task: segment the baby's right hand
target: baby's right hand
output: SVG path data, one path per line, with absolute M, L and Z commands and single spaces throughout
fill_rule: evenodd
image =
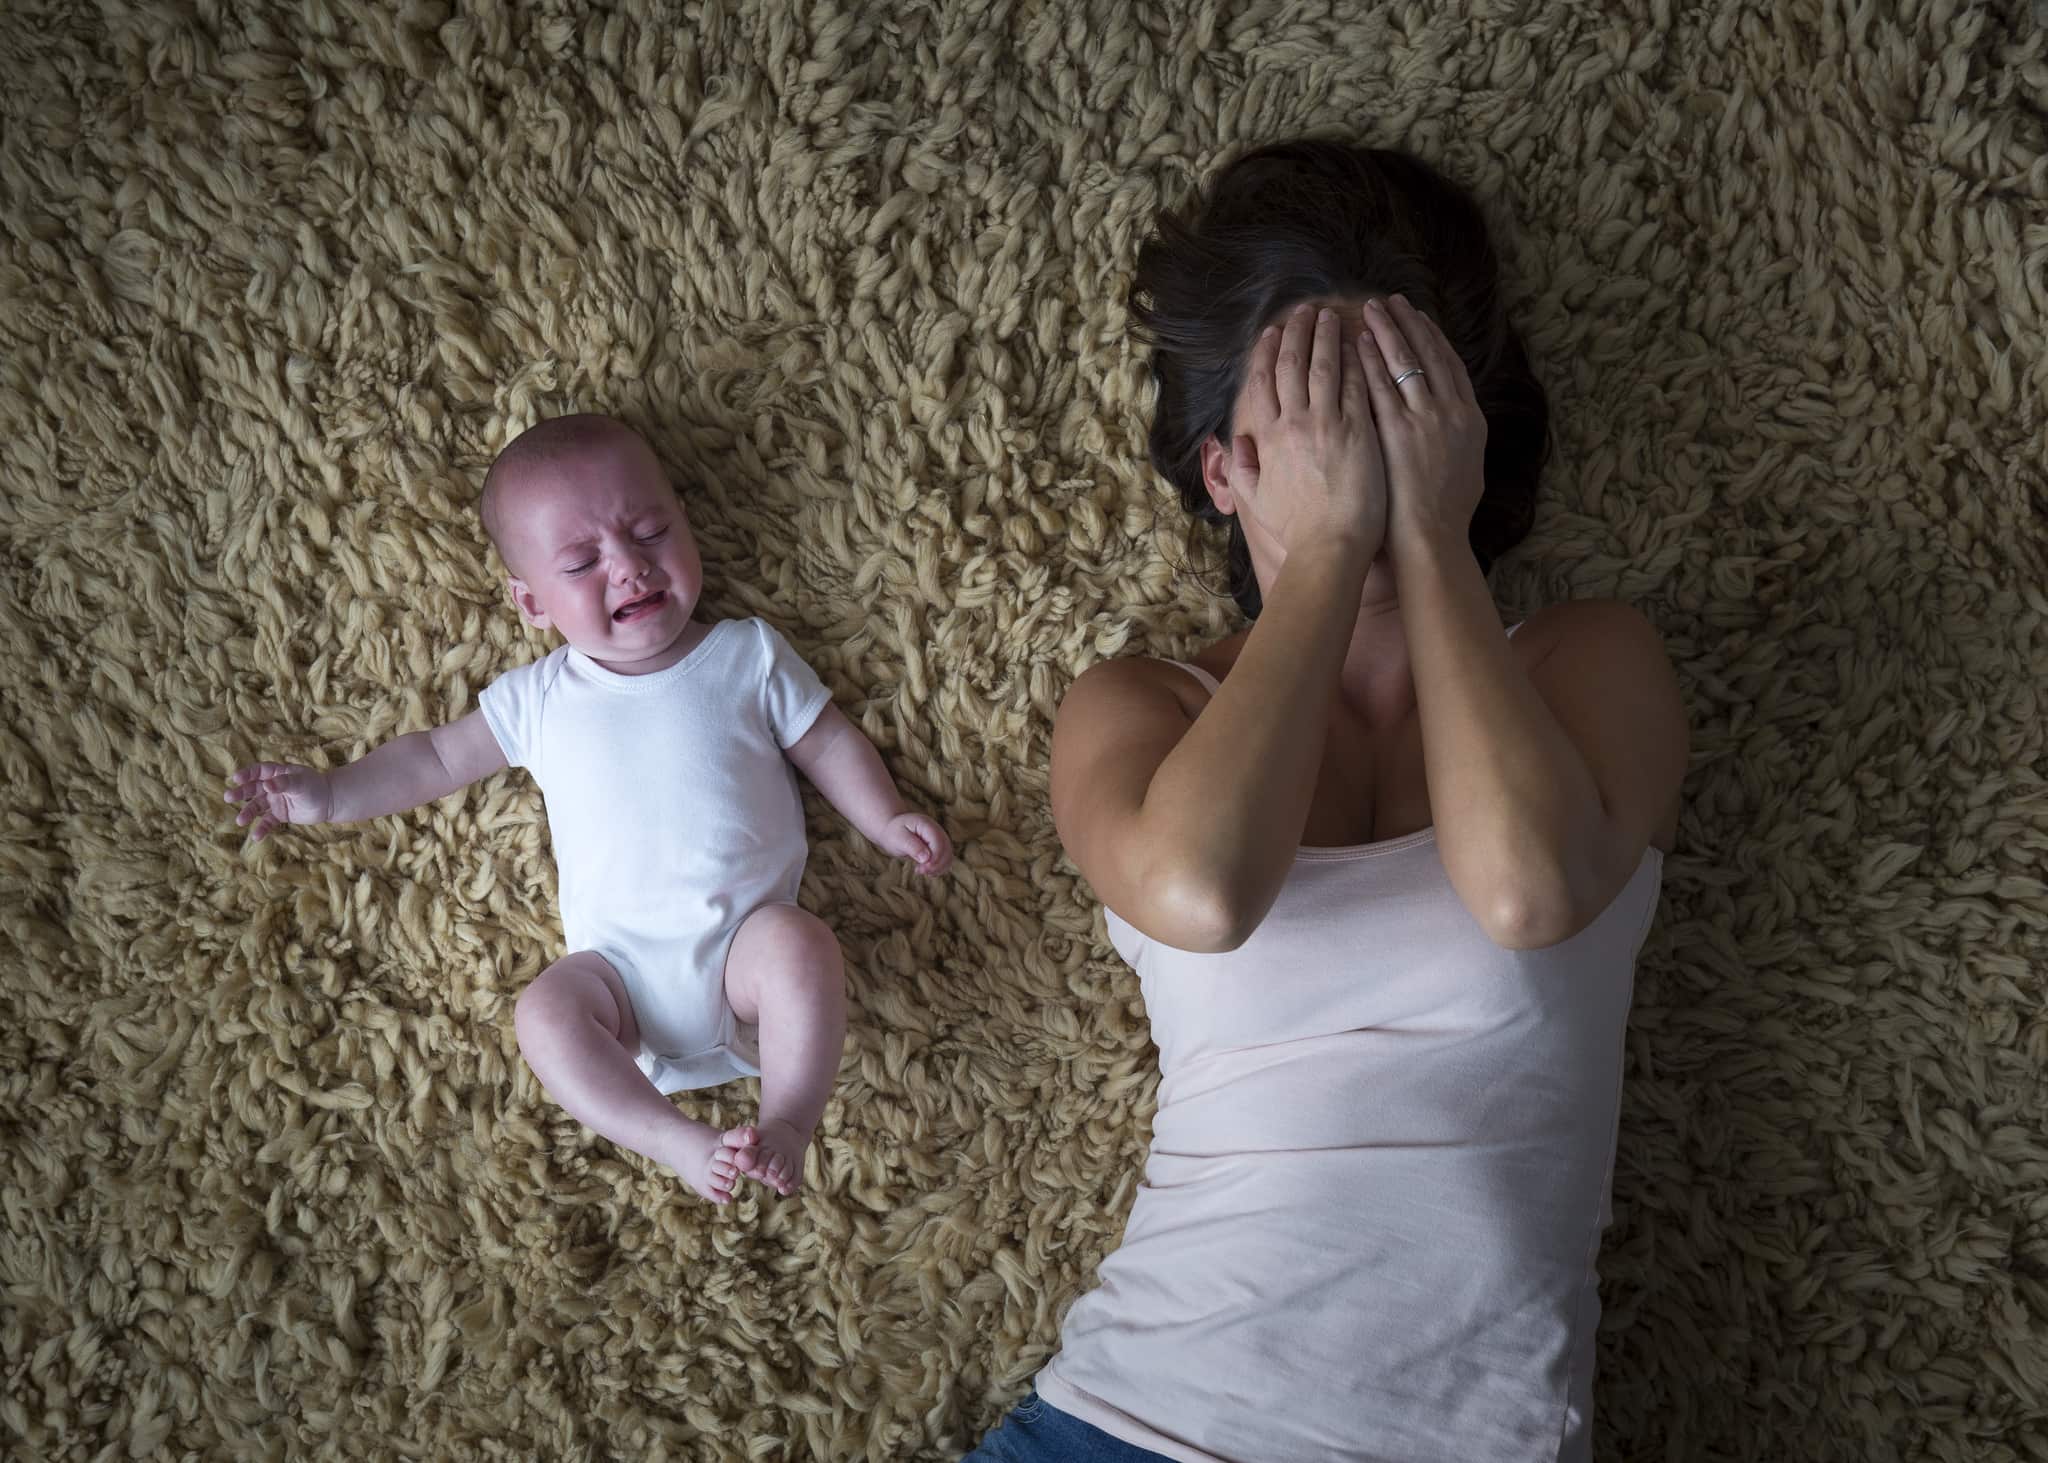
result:
M 328 774 L 294 764 L 257 763 L 238 768 L 230 777 L 224 797 L 226 802 L 242 804 L 236 818 L 237 827 L 255 823 L 249 836 L 252 842 L 262 840 L 268 833 L 282 824 L 309 824 L 327 821 L 333 800 Z

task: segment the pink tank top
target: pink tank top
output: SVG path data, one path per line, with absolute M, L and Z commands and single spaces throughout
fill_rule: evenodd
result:
M 1652 847 L 1611 905 L 1577 937 L 1543 951 L 1505 951 L 1484 936 L 1451 887 L 1431 830 L 1374 845 L 1301 850 L 1266 920 L 1237 951 L 1196 955 L 1158 943 L 1107 911 L 1109 938 L 1139 974 L 1162 1072 L 1149 1158 L 1121 1243 L 1064 1321 L 1061 1349 L 1036 1379 L 1044 1401 L 1146 1450 L 1197 1463 L 1478 1463 L 1588 1458 L 1598 1241 L 1607 1221 L 1624 1036 L 1636 956 L 1658 903 L 1663 855 Z

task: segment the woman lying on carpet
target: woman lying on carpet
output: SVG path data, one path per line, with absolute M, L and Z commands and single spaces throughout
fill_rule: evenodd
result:
M 1066 1319 L 1062 1348 L 972 1460 L 1401 1460 L 1582 1459 L 1588 1457 L 1599 1235 L 1606 1221 L 1631 975 L 1675 834 L 1688 740 L 1675 675 L 1644 618 L 1614 603 L 1562 603 L 1504 630 L 1488 591 L 1485 567 L 1526 533 L 1548 432 L 1545 400 L 1498 299 L 1496 262 L 1477 208 L 1448 182 L 1406 155 L 1302 142 L 1253 153 L 1226 169 L 1186 223 L 1167 219 L 1140 256 L 1134 298 L 1155 350 L 1151 458 L 1199 518 L 1228 523 L 1234 595 L 1254 624 L 1183 663 L 1135 656 L 1093 667 L 1061 705 L 1053 743 L 1052 804 L 1065 847 L 1105 902 L 1111 940 L 1140 975 L 1162 1068 L 1150 1158 L 1121 1243 Z
M 399 737 L 333 773 L 264 761 L 235 770 L 225 794 L 256 841 L 280 824 L 354 821 L 424 805 L 512 764 L 529 768 L 544 790 L 568 949 L 521 993 L 514 1020 L 522 1053 L 550 1096 L 596 1133 L 670 1167 L 709 1200 L 727 1204 L 742 1176 L 787 1196 L 801 1184 L 805 1154 L 844 1055 L 845 1002 L 840 952 L 831 929 L 795 902 L 807 852 L 796 767 L 875 845 L 933 875 L 951 865 L 951 842 L 932 818 L 906 810 L 875 750 L 782 637 L 762 620 L 697 620 L 702 564 L 684 509 L 649 445 L 627 426 L 600 415 L 549 419 L 520 436 L 493 463 L 482 490 L 482 518 L 507 567 L 510 596 L 526 621 L 568 642 L 540 660 L 503 674 L 481 692 L 479 709 L 447 725 Z M 682 1115 L 664 1094 L 760 1075 L 759 1121 L 722 1131 Z

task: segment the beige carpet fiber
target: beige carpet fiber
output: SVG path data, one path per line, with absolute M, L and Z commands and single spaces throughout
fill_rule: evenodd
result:
M 1156 1074 L 1142 1007 L 1048 821 L 1048 726 L 1071 676 L 1104 655 L 1185 648 L 1231 623 L 1188 572 L 1181 520 L 1141 461 L 1148 391 L 1123 298 L 1147 221 L 1243 145 L 1313 130 L 1416 148 L 1486 197 L 1559 437 L 1537 535 L 1495 575 L 1510 611 L 1565 595 L 1622 595 L 1654 616 L 1680 669 L 1697 732 L 1681 846 L 1639 978 L 1604 1284 L 1600 1448 L 1603 1459 L 2048 1459 L 2048 787 L 2045 783 L 2048 46 L 2028 4 L 1124 4 L 1119 0 L 858 4 L 141 3 L 11 0 L 0 13 L 0 1282 L 0 1453 L 25 1458 L 954 1458 L 1022 1391 L 1123 1223 L 1145 1148 Z M 962 849 L 940 884 L 889 866 L 815 799 L 806 897 L 841 933 L 855 1006 L 846 1063 L 800 1201 L 714 1212 L 554 1111 L 516 1057 L 512 1005 L 559 941 L 538 793 L 512 773 L 416 814 L 241 848 L 218 796 L 223 773 L 255 753 L 332 760 L 466 709 L 490 676 L 543 651 L 502 599 L 470 504 L 491 453 L 541 414 L 609 410 L 642 426 L 689 494 L 718 612 L 781 625 Z M 685 1101 L 728 1122 L 748 1110 L 739 1086 Z

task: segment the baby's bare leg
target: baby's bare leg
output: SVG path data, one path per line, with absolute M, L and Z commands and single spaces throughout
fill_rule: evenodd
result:
M 740 1170 L 788 1196 L 802 1181 L 804 1155 L 836 1079 L 844 1046 L 846 1015 L 843 964 L 835 935 L 819 918 L 794 906 L 772 905 L 757 909 L 743 921 L 728 951 L 724 990 L 737 1017 L 757 1025 L 762 1073 L 758 1152 L 741 1157 Z
M 609 1140 L 671 1167 L 713 1203 L 729 1203 L 742 1163 L 753 1166 L 752 1129 L 736 1128 L 725 1133 L 682 1115 L 637 1067 L 638 1029 L 624 984 L 608 962 L 593 952 L 577 952 L 555 962 L 528 986 L 516 1004 L 515 1027 L 522 1054 L 550 1096 L 576 1119 Z

